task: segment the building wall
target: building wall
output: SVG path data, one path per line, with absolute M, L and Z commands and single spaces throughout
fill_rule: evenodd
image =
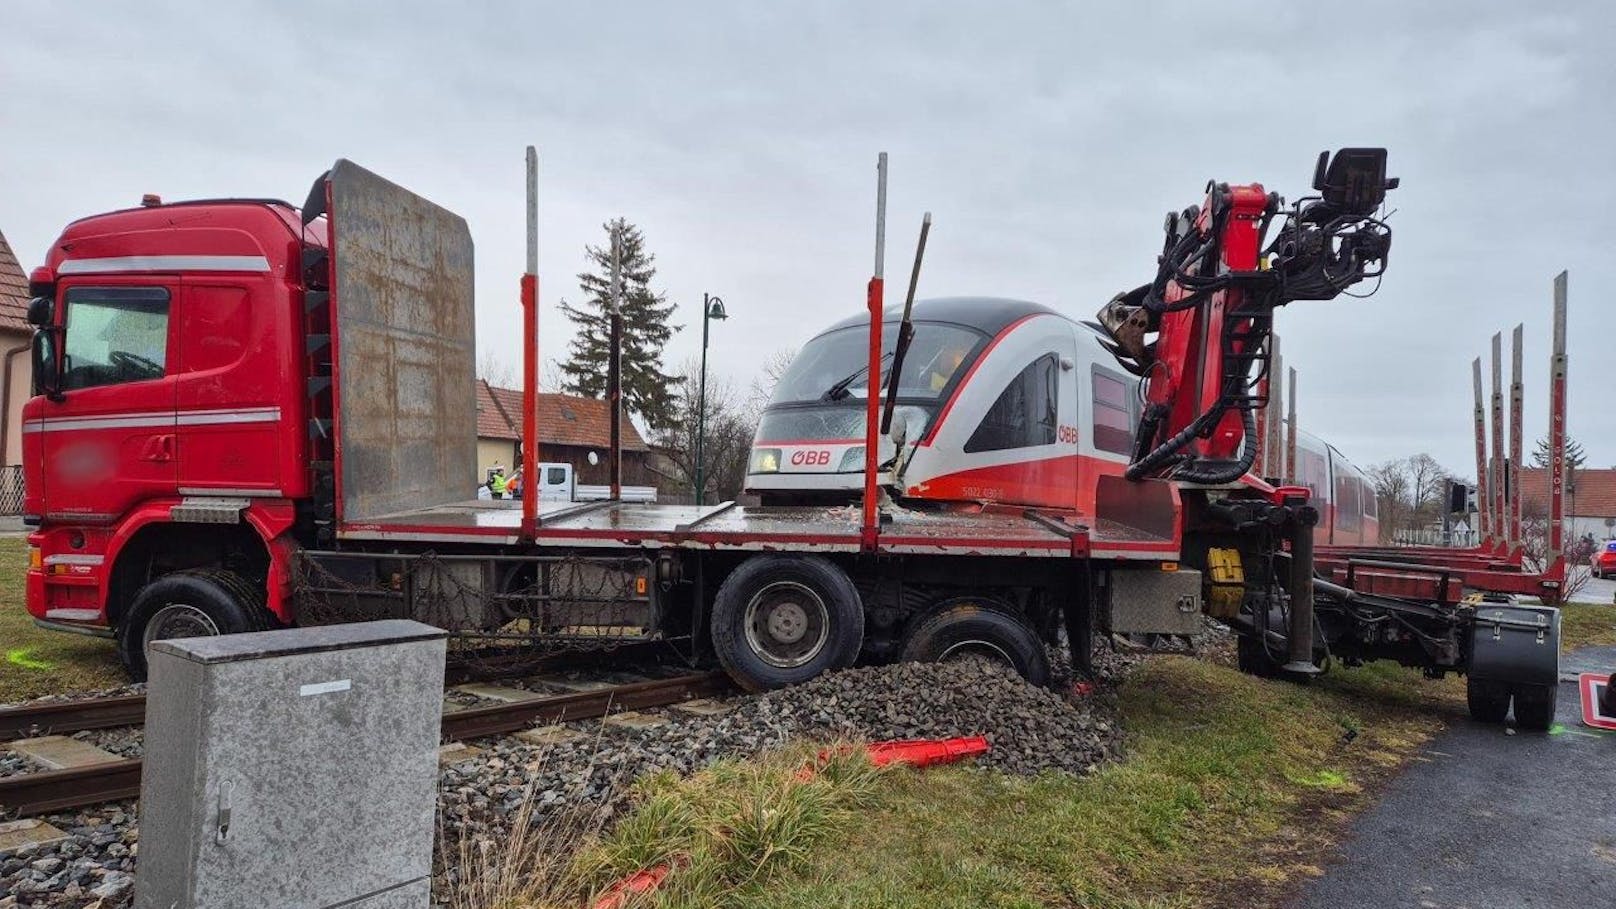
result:
M 1604 541 L 1609 539 L 1616 538 L 1616 520 L 1602 516 L 1579 516 L 1569 517 L 1566 524 L 1567 528 L 1567 541 L 1570 542 L 1589 534 L 1597 541 Z M 1607 525 L 1607 521 L 1613 522 Z
M 540 444 L 540 458 L 542 463 L 566 463 L 572 466 L 578 483 L 586 485 L 604 485 L 609 482 L 608 466 L 605 460 L 606 449 L 584 446 L 544 445 Z M 518 462 L 518 443 L 502 439 L 478 438 L 478 482 L 482 481 L 496 462 L 504 466 L 510 474 Z M 626 450 L 623 454 L 623 484 L 628 485 L 653 485 L 646 467 L 647 452 Z M 599 464 L 591 466 L 587 457 L 593 450 L 601 460 Z
M 476 480 L 480 484 L 486 477 L 488 472 L 496 462 L 505 467 L 508 473 L 516 463 L 517 442 L 510 440 L 479 438 L 477 445 L 477 456 L 478 470 Z
M 23 405 L 31 395 L 31 358 L 25 350 L 12 357 L 10 367 L 10 399 L 4 403 L 5 439 L 4 451 L 0 451 L 4 465 L 21 464 L 21 414 Z M 31 333 L 18 331 L 0 331 L 0 358 L 7 352 L 30 344 Z M 4 360 L 0 359 L 0 369 L 4 369 Z

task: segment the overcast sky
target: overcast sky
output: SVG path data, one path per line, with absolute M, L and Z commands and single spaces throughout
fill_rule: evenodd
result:
M 891 273 L 904 275 L 922 210 L 935 212 L 921 295 L 992 294 L 1039 300 L 1086 319 L 1114 293 L 1151 278 L 1164 211 L 1198 203 L 1205 180 L 1256 181 L 1294 197 L 1305 190 L 1317 151 L 1344 145 L 1386 145 L 1403 187 L 1392 195 L 1394 247 L 1383 289 L 1371 299 L 1292 304 L 1277 320 L 1288 362 L 1301 371 L 1300 420 L 1363 465 L 1424 450 L 1459 472 L 1472 472 L 1470 359 L 1517 322 L 1526 322 L 1527 438 L 1544 434 L 1551 277 L 1571 271 L 1571 429 L 1597 466 L 1616 466 L 1616 413 L 1605 385 L 1615 333 L 1601 289 L 1616 287 L 1611 239 L 1595 235 L 1616 208 L 1616 4 L 1454 4 L 1237 4 L 702 3 L 37 3 L 8 0 L 0 10 L 0 226 L 27 268 L 37 264 L 62 225 L 78 216 L 137 203 L 141 195 L 304 197 L 312 180 L 338 157 L 350 158 L 468 217 L 478 252 L 478 347 L 517 367 L 518 279 L 523 266 L 523 147 L 539 146 L 543 349 L 563 352 L 568 328 L 555 303 L 576 295 L 584 244 L 602 242 L 601 221 L 620 214 L 641 225 L 685 328 L 668 347 L 672 365 L 698 352 L 702 291 L 722 295 L 733 317 L 713 328 L 712 371 L 744 387 L 765 358 L 859 308 L 871 262 L 875 154 L 891 153 Z

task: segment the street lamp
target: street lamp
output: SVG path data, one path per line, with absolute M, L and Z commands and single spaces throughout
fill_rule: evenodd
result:
M 715 296 L 710 296 L 704 292 L 703 300 L 702 339 L 702 349 L 698 396 L 697 433 L 695 460 L 695 503 L 698 507 L 703 504 L 704 492 L 704 470 L 705 397 L 706 363 L 710 320 L 727 320 L 727 314 L 722 300 Z

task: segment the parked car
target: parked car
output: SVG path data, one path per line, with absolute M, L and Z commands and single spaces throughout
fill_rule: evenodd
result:
M 1595 578 L 1602 578 L 1616 576 L 1616 538 L 1600 544 L 1590 557 L 1591 574 Z

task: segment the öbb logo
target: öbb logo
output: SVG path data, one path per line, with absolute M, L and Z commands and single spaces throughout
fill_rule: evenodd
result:
M 793 452 L 790 457 L 790 463 L 794 466 L 828 466 L 831 454 L 829 450 L 821 449 L 819 450 L 798 450 Z

